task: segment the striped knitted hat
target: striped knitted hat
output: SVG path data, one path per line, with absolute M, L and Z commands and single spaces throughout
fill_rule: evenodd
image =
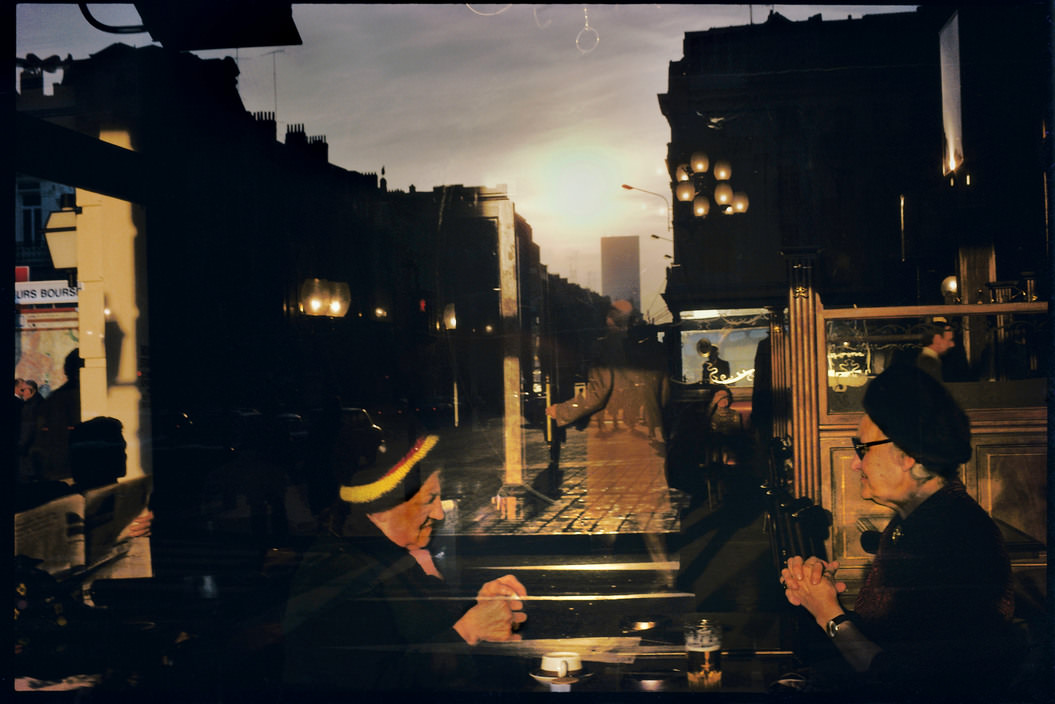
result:
M 401 447 L 394 447 L 389 442 L 387 452 L 372 466 L 357 469 L 341 484 L 340 498 L 363 512 L 370 513 L 386 510 L 404 502 L 414 496 L 431 474 L 438 470 L 439 466 L 425 460 L 440 439 L 435 435 L 416 436 L 412 442 L 404 441 Z M 393 463 L 385 460 L 391 457 L 400 457 Z

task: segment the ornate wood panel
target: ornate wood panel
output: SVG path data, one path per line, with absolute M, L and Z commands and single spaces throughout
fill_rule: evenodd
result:
M 1011 435 L 986 435 L 975 438 L 975 452 L 972 460 L 974 485 L 972 492 L 984 508 L 997 520 L 1002 522 L 1011 529 L 1008 537 L 1022 541 L 1032 540 L 1038 543 L 1045 543 L 1047 531 L 1047 457 L 1045 437 L 1042 433 L 1015 433 Z

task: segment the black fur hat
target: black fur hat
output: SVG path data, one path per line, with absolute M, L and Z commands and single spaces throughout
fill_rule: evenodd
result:
M 947 478 L 955 476 L 959 465 L 969 460 L 972 453 L 969 419 L 943 384 L 912 364 L 901 364 L 889 368 L 870 382 L 863 399 L 864 410 L 875 424 L 907 454 L 933 472 Z

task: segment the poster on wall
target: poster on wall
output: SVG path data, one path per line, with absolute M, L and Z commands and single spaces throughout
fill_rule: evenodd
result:
M 51 309 L 23 310 L 18 314 L 15 336 L 15 378 L 31 379 L 37 382 L 40 391 L 45 397 L 53 390 L 65 383 L 66 379 L 63 369 L 64 360 L 70 352 L 78 347 L 78 314 L 76 309 Z

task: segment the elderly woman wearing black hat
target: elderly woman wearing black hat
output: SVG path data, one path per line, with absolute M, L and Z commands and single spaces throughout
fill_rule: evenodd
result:
M 851 466 L 860 476 L 861 496 L 896 512 L 880 538 L 878 550 L 851 612 L 841 606 L 838 595 L 847 587 L 833 578 L 839 563 L 793 556 L 780 574 L 789 603 L 803 606 L 828 635 L 843 664 L 828 688 L 859 688 L 870 696 L 984 698 L 998 692 L 1010 676 L 1015 640 L 1009 625 L 1013 609 L 1010 565 L 999 530 L 985 511 L 970 497 L 958 477 L 958 467 L 971 457 L 969 420 L 942 384 L 912 364 L 889 368 L 870 383 L 863 400 L 865 414 L 853 442 L 857 456 Z
M 485 583 L 475 596 L 458 594 L 445 580 L 428 549 L 434 525 L 443 519 L 439 467 L 427 458 L 439 439 L 435 436 L 417 437 L 398 461 L 360 469 L 349 457 L 355 457 L 353 441 L 340 431 L 333 446 L 337 465 L 351 468 L 341 482 L 340 499 L 326 522 L 326 536 L 305 555 L 294 581 L 283 625 L 286 657 L 284 681 L 302 687 L 330 689 L 429 689 L 474 677 L 470 647 L 481 641 L 501 642 L 521 639 L 515 630 L 526 618 L 521 605 L 527 591 L 512 574 Z

